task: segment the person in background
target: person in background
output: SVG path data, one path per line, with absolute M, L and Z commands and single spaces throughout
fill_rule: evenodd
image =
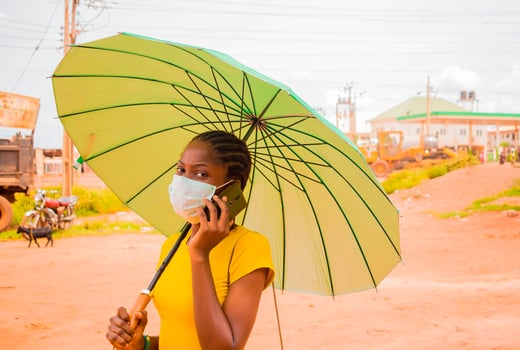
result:
M 514 166 L 516 159 L 516 155 L 514 147 L 513 149 L 512 147 L 509 153 L 509 160 L 512 166 Z
M 499 160 L 499 164 L 501 165 L 505 163 L 506 158 L 505 151 L 503 151 L 500 153 Z
M 159 335 L 144 335 L 147 319 L 146 311 L 136 311 L 137 324 L 133 330 L 130 326 L 130 316 L 124 307 L 119 307 L 116 314 L 110 320 L 106 337 L 115 349 L 136 350 L 175 349 L 243 349 L 253 328 L 263 290 L 271 283 L 274 277 L 274 269 L 269 244 L 266 238 L 258 233 L 236 224 L 229 214 L 226 203 L 218 196 L 199 198 L 199 204 L 195 209 L 183 205 L 192 194 L 206 192 L 213 193 L 216 188 L 232 180 L 240 181 L 242 189 L 246 186 L 251 168 L 251 158 L 245 143 L 232 134 L 222 131 L 209 131 L 195 137 L 185 148 L 180 158 L 170 189 L 170 198 L 175 211 L 192 224 L 191 229 L 153 290 L 153 299 L 161 321 Z M 163 245 L 159 261 L 163 260 L 179 235 L 172 235 Z M 205 215 L 204 206 L 209 210 L 209 218 Z

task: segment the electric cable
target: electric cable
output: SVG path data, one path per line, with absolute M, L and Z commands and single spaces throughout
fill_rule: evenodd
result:
M 39 42 L 34 49 L 28 61 L 24 67 L 15 84 L 12 90 L 10 91 L 15 91 L 19 83 L 23 77 L 34 57 L 44 39 L 47 32 L 49 28 L 56 13 L 60 3 L 58 1 L 54 10 L 50 18 Z

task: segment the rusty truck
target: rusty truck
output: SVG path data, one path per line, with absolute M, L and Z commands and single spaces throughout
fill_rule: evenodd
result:
M 0 127 L 9 130 L 14 130 L 13 135 L 7 138 L 0 138 L 0 232 L 6 229 L 12 222 L 13 213 L 11 204 L 15 201 L 15 194 L 20 192 L 28 194 L 34 185 L 35 169 L 35 153 L 33 139 L 37 116 L 39 109 L 39 99 L 31 97 L 4 92 L 0 92 Z M 23 135 L 19 129 L 24 129 L 30 131 L 30 135 Z

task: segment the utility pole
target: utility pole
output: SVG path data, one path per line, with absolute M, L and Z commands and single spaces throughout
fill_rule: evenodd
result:
M 348 89 L 348 100 L 350 105 L 349 112 L 349 129 L 351 137 L 352 140 L 355 141 L 356 135 L 356 130 L 355 109 L 355 97 L 353 101 L 352 91 L 353 87 L 353 84 L 349 84 L 346 88 L 347 91 Z
M 427 79 L 426 94 L 426 119 L 427 123 L 426 128 L 426 135 L 430 135 L 430 128 L 431 108 L 430 89 L 430 78 L 428 75 Z
M 73 174 L 72 160 L 73 156 L 73 143 L 64 129 L 63 136 L 62 165 L 62 196 L 69 196 L 72 194 Z M 65 0 L 65 11 L 64 34 L 64 55 L 68 52 L 70 45 L 75 43 L 77 34 L 76 25 L 76 17 L 77 7 L 79 4 L 79 0 Z M 72 7 L 69 12 L 69 2 L 71 2 Z
M 347 93 L 347 97 L 338 96 L 336 107 L 336 125 L 340 130 L 340 123 L 341 119 L 348 119 L 348 130 L 347 135 L 351 140 L 356 141 L 356 127 L 357 129 L 356 120 L 356 95 L 359 96 L 363 95 L 365 93 L 358 93 L 354 91 L 353 83 L 351 82 L 344 87 L 344 91 Z

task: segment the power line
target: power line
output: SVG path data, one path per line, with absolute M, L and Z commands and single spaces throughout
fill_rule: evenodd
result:
M 22 25 L 32 27 L 36 27 L 40 29 L 46 28 L 45 27 L 45 25 L 36 23 L 27 22 L 13 19 L 9 18 L 0 18 L 0 21 L 3 21 L 13 23 L 16 25 Z
M 51 50 L 58 49 L 61 47 L 57 46 L 41 46 L 41 44 L 38 44 L 36 48 L 33 46 L 10 45 L 6 45 L 0 44 L 0 48 L 14 49 L 31 50 L 35 51 L 40 50 Z M 33 57 L 34 55 L 34 51 L 32 55 Z
M 37 39 L 39 38 L 31 37 L 22 36 L 14 35 L 10 35 L 0 34 L 0 38 L 14 39 L 19 40 L 33 41 Z M 45 40 L 52 40 L 54 41 L 55 39 L 44 39 Z M 57 39 L 56 37 L 56 41 Z
M 39 34 L 42 32 L 42 29 L 23 28 L 16 27 L 7 25 L 4 25 L 0 24 L 0 27 L 5 28 L 8 30 L 22 32 L 36 33 Z M 58 31 L 54 31 L 53 33 L 58 33 Z
M 223 8 L 223 5 L 235 5 L 239 8 L 252 9 L 248 13 L 258 13 L 256 7 L 264 8 L 274 11 L 268 13 L 280 12 L 280 9 L 288 10 L 294 13 L 294 11 L 311 11 L 312 14 L 318 14 L 321 12 L 343 14 L 393 17 L 400 16 L 406 16 L 410 17 L 425 16 L 429 17 L 434 16 L 446 17 L 447 16 L 458 16 L 462 15 L 472 17 L 489 17 L 520 16 L 520 11 L 516 10 L 492 11 L 486 9 L 480 10 L 469 9 L 457 10 L 446 10 L 442 9 L 430 10 L 423 9 L 419 10 L 358 8 L 344 7 L 328 7 L 325 2 L 319 6 L 306 6 L 300 2 L 297 6 L 284 4 L 279 2 L 273 3 L 260 2 L 254 3 L 250 1 L 246 3 L 238 1 L 198 0 L 195 5 L 204 4 L 217 5 L 218 8 Z M 109 1 L 103 1 L 108 7 L 116 9 L 149 9 L 152 11 L 169 9 L 174 10 L 182 8 L 181 1 L 176 1 L 174 5 L 169 2 L 161 4 L 145 2 L 126 1 L 122 3 L 118 1 Z M 185 4 L 194 5 L 193 1 L 185 1 Z M 209 7 L 204 5 L 196 9 L 205 8 Z M 223 12 L 228 11 L 232 10 L 224 10 Z
M 191 5 L 161 5 L 145 3 L 125 2 L 124 4 L 108 1 L 106 9 L 151 12 L 164 12 L 169 10 L 175 13 L 202 13 L 249 16 L 263 16 L 323 19 L 347 19 L 354 21 L 389 23 L 395 22 L 402 23 L 441 23 L 445 24 L 456 23 L 487 25 L 493 21 L 497 24 L 520 24 L 520 11 L 420 11 L 357 9 L 314 7 L 279 5 L 269 5 L 266 10 L 259 10 L 253 7 L 267 6 L 263 4 L 257 4 L 253 6 L 248 2 L 246 10 L 235 9 L 209 8 L 205 6 L 199 7 Z M 285 13 L 279 9 L 288 9 Z
M 56 13 L 60 3 L 58 1 L 54 10 L 54 11 L 51 16 L 45 29 L 39 42 L 34 49 L 28 61 L 22 71 L 13 88 L 12 91 L 15 91 L 18 85 L 28 68 L 35 54 L 38 50 L 40 46 L 43 41 L 48 30 Z

